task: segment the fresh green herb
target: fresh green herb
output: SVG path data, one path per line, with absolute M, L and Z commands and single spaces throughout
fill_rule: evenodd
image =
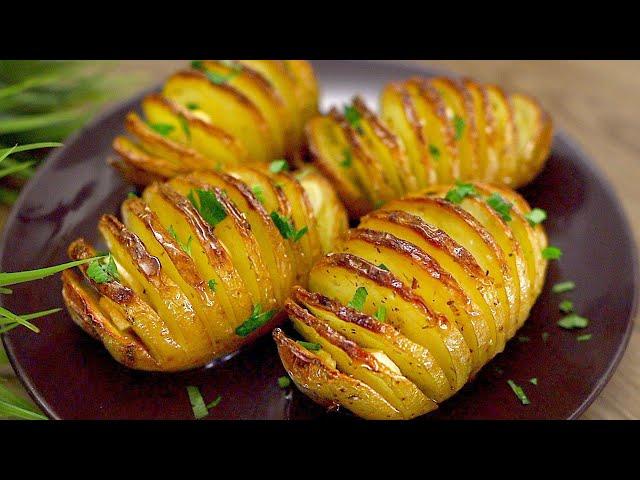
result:
M 538 379 L 535 377 L 534 377 L 530 379 L 529 382 L 534 385 L 538 385 Z
M 386 322 L 387 312 L 385 305 L 380 305 L 374 314 L 374 318 L 381 322 Z
M 572 301 L 568 300 L 563 300 L 559 305 L 559 310 L 563 313 L 572 313 L 574 310 L 574 306 Z
M 36 411 L 29 401 L 17 395 L 7 387 L 0 382 L 0 417 L 6 417 L 15 419 L 34 420 L 47 420 L 47 417 L 44 416 Z
M 572 313 L 560 319 L 557 323 L 561 328 L 567 329 L 584 328 L 589 325 L 589 320 L 586 318 L 578 315 L 574 313 Z
M 193 60 L 191 63 L 191 67 L 196 70 L 202 70 L 204 67 L 204 62 L 201 60 Z
M 563 251 L 559 248 L 554 246 L 548 246 L 542 250 L 542 255 L 544 259 L 549 260 L 555 260 L 559 259 L 562 255 Z
M 217 198 L 214 193 L 208 190 L 198 189 L 190 191 L 187 197 L 200 214 L 205 221 L 214 227 L 219 223 L 224 220 L 227 216 L 226 210 Z
M 494 369 L 495 373 L 499 375 L 501 375 L 505 372 L 504 371 L 501 367 L 497 366 L 495 366 Z
M 36 333 L 40 333 L 40 329 L 31 323 L 30 320 L 40 318 L 61 311 L 61 309 L 57 308 L 46 310 L 24 315 L 16 315 L 3 307 L 0 307 L 0 333 L 5 333 L 19 326 L 23 326 Z
M 511 388 L 514 393 L 523 405 L 527 405 L 531 403 L 524 391 L 521 387 L 511 380 L 506 381 Z
M 435 160 L 439 160 L 440 158 L 440 151 L 435 145 L 431 144 L 429 146 L 429 151 L 431 155 Z
M 207 409 L 215 408 L 220 403 L 222 399 L 221 395 L 218 395 L 213 401 L 206 405 Z
M 353 129 L 354 128 L 359 134 L 363 133 L 361 122 L 361 116 L 357 109 L 349 104 L 344 107 L 344 116 L 347 121 Z
M 343 153 L 343 159 L 340 163 L 340 167 L 347 168 L 351 167 L 352 163 L 353 160 L 351 151 L 349 148 L 345 148 L 342 153 Z
M 212 279 L 209 279 L 207 283 L 209 288 L 214 292 L 216 291 L 216 287 L 217 283 L 216 280 Z
M 572 281 L 564 281 L 566 282 L 562 282 L 555 284 L 552 288 L 552 292 L 560 294 L 561 293 L 565 293 L 571 291 L 575 288 L 575 283 Z
M 42 279 L 73 267 L 92 262 L 103 257 L 105 255 L 69 262 L 60 265 L 27 271 L 15 272 L 0 272 L 0 286 L 4 286 L 13 285 L 30 281 Z
M 171 224 L 168 228 L 169 232 L 180 247 L 187 255 L 191 256 L 191 248 L 192 236 L 190 235 L 186 243 L 182 242 L 179 238 L 177 233 L 174 228 Z
M 299 241 L 308 231 L 308 227 L 306 225 L 301 229 L 297 231 L 296 230 L 292 220 L 288 217 L 285 217 L 278 212 L 273 210 L 270 215 L 272 220 L 278 229 L 282 237 L 286 239 L 292 240 L 294 243 Z
M 8 358 L 6 353 L 1 344 L 0 345 L 0 365 L 4 365 L 4 364 L 8 363 Z
M 512 207 L 512 204 L 504 200 L 499 194 L 494 192 L 491 196 L 486 199 L 487 204 L 493 208 L 506 222 L 511 221 L 510 211 Z
M 530 341 L 530 337 L 526 336 L 518 336 L 518 341 L 522 343 L 526 343 Z
M 458 141 L 462 138 L 466 124 L 464 119 L 456 114 L 453 119 L 454 126 L 455 130 L 455 140 Z
M 279 173 L 283 171 L 287 171 L 289 170 L 289 166 L 286 160 L 280 159 L 272 161 L 269 165 L 269 171 L 273 173 Z
M 139 198 L 136 192 L 132 191 L 127 193 L 127 198 L 131 199 L 132 198 Z
M 576 340 L 579 342 L 583 342 L 588 341 L 592 338 L 592 334 L 584 334 L 576 337 Z
M 198 104 L 193 102 L 190 102 L 186 104 L 186 107 L 190 110 L 195 110 L 199 109 L 199 105 Z
M 544 344 L 545 343 L 546 343 L 549 337 L 549 333 L 547 332 L 542 332 L 541 336 Z
M 106 257 L 95 259 L 89 263 L 87 270 L 88 277 L 96 283 L 99 284 L 105 283 L 119 279 L 116 265 L 113 256 L 110 254 Z
M 306 349 L 310 351 L 317 351 L 321 349 L 320 345 L 316 343 L 303 341 L 297 341 L 298 345 L 299 344 Z
M 260 304 L 255 305 L 249 318 L 235 330 L 236 335 L 243 337 L 245 337 L 264 325 L 273 317 L 277 310 L 271 310 L 266 312 L 262 312 L 262 308 Z
M 547 219 L 547 214 L 545 210 L 539 208 L 535 208 L 528 212 L 524 216 L 528 221 L 533 228 Z
M 197 60 L 199 61 L 192 61 L 191 66 L 195 69 L 201 71 L 213 84 L 218 85 L 226 84 L 231 80 L 241 74 L 241 69 L 234 68 L 231 72 L 227 74 L 223 74 L 216 72 L 207 69 L 203 61 Z
M 278 386 L 282 389 L 288 388 L 290 386 L 291 382 L 290 378 L 287 376 L 282 376 L 278 378 L 277 383 L 278 381 Z
M 389 269 L 384 263 L 380 263 L 378 266 L 378 268 L 383 269 L 381 270 L 389 271 Z
M 264 191 L 261 185 L 253 185 L 252 187 L 252 191 L 254 195 L 258 200 L 258 201 L 264 205 L 266 201 L 264 195 Z
M 348 304 L 348 306 L 356 310 L 360 311 L 363 309 L 368 293 L 367 289 L 364 287 L 358 287 L 352 299 Z
M 184 115 L 179 115 L 178 118 L 182 129 L 188 142 L 192 141 L 191 140 L 191 132 L 188 120 L 187 119 Z
M 204 402 L 203 398 L 198 388 L 194 386 L 187 386 L 187 391 L 193 412 L 195 418 L 200 419 L 206 417 L 209 413 L 207 407 Z
M 164 123 L 156 123 L 154 124 L 149 124 L 150 128 L 159 134 L 166 137 L 168 135 L 176 129 L 173 125 Z
M 472 196 L 477 196 L 477 192 L 473 184 L 456 181 L 456 186 L 447 192 L 445 199 L 450 202 L 456 204 L 460 204 L 465 197 Z
M 3 287 L 0 287 L 0 294 L 11 294 L 14 292 L 11 289 Z

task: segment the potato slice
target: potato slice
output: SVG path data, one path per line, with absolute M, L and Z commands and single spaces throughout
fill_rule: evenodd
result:
M 165 178 L 169 178 L 190 171 L 190 168 L 185 165 L 181 165 L 164 158 L 152 155 L 147 152 L 127 138 L 122 136 L 117 136 L 113 142 L 113 147 L 115 151 L 122 159 L 127 164 L 131 165 L 133 168 L 147 172 L 151 174 Z
M 102 342 L 111 355 L 119 362 L 129 368 L 151 371 L 159 370 L 160 366 L 137 337 L 132 333 L 121 331 L 114 325 L 107 313 L 102 310 L 99 305 L 99 298 L 96 293 L 83 285 L 79 276 L 71 270 L 62 272 L 62 279 L 63 287 L 62 292 L 63 298 L 73 321 L 86 332 Z
M 399 420 L 404 418 L 399 411 L 395 408 L 377 392 L 365 383 L 340 372 L 333 366 L 316 354 L 306 349 L 293 340 L 285 336 L 281 329 L 277 328 L 273 332 L 273 337 L 277 345 L 279 355 L 287 372 L 299 389 L 317 403 L 329 409 L 334 409 L 341 405 L 361 418 L 373 420 Z
M 427 396 L 435 401 L 442 401 L 450 396 L 450 387 L 442 369 L 435 360 L 430 351 L 401 334 L 392 326 L 337 302 L 317 293 L 312 293 L 300 288 L 295 288 L 292 295 L 294 300 L 303 306 L 321 320 L 350 340 L 367 349 L 383 351 L 400 369 L 403 375 L 420 388 Z
M 274 150 L 267 122 L 254 104 L 242 94 L 227 84 L 216 84 L 208 80 L 203 73 L 195 71 L 181 71 L 171 76 L 166 82 L 163 89 L 163 96 L 183 105 L 196 104 L 208 117 L 209 122 L 222 129 L 240 141 L 246 148 L 252 161 L 264 162 L 270 160 Z
M 489 102 L 493 115 L 496 120 L 496 125 L 497 151 L 500 167 L 494 180 L 509 186 L 513 186 L 518 171 L 517 158 L 517 149 L 518 143 L 517 132 L 515 128 L 513 111 L 506 95 L 502 89 L 494 85 L 487 85 L 487 89 Z
M 204 158 L 213 162 L 206 164 L 206 168 L 219 169 L 248 162 L 248 151 L 238 140 L 219 127 L 210 123 L 206 114 L 199 110 L 199 105 L 194 103 L 188 105 L 192 108 L 185 107 L 159 94 L 153 94 L 144 98 L 142 102 L 142 110 L 149 123 L 170 125 L 174 128 L 166 136 L 173 141 L 182 143 L 199 152 Z
M 496 177 L 499 167 L 499 162 L 498 153 L 496 147 L 496 122 L 489 104 L 490 103 L 487 89 L 482 85 L 477 83 L 470 79 L 463 79 L 462 82 L 466 91 L 470 94 L 473 104 L 474 117 L 476 121 L 476 126 L 478 150 L 478 171 L 474 174 L 473 178 L 478 180 L 493 181 Z
M 318 113 L 318 104 L 319 90 L 317 80 L 311 63 L 305 60 L 283 60 L 282 62 L 286 70 L 294 80 L 294 90 L 298 106 L 301 113 L 301 125 L 304 125 L 307 121 Z
M 372 206 L 364 193 L 354 169 L 349 167 L 349 163 L 352 159 L 346 136 L 335 119 L 329 116 L 318 116 L 311 119 L 306 126 L 306 134 L 310 152 L 315 165 L 334 187 L 347 206 L 352 218 L 356 218 L 371 210 Z
M 252 308 L 251 300 L 243 280 L 236 269 L 229 253 L 216 236 L 213 229 L 201 216 L 191 203 L 168 186 L 163 184 L 155 184 L 146 188 L 143 194 L 144 201 L 157 215 L 163 227 L 168 230 L 172 227 L 182 241 L 187 242 L 189 237 L 192 237 L 191 255 L 201 277 L 207 281 L 212 280 L 216 286 L 216 293 L 226 314 L 228 320 L 234 328 L 240 324 L 251 314 Z
M 190 367 L 190 359 L 183 348 L 171 334 L 165 321 L 144 301 L 132 290 L 116 280 L 98 284 L 87 275 L 88 264 L 82 264 L 79 268 L 91 286 L 104 296 L 113 301 L 115 305 L 121 309 L 122 316 L 129 322 L 133 331 L 141 340 L 147 348 L 154 359 L 164 368 L 171 370 L 178 370 Z M 71 243 L 68 249 L 69 257 L 73 260 L 77 260 L 95 257 L 98 252 L 82 238 Z
M 476 121 L 474 113 L 474 101 L 470 94 L 459 81 L 448 78 L 438 77 L 429 81 L 439 93 L 445 105 L 446 115 L 450 123 L 454 125 L 460 163 L 460 170 L 458 180 L 475 179 L 478 169 L 478 151 Z
M 506 328 L 510 323 L 511 314 L 516 314 L 513 304 L 514 300 L 513 281 L 504 259 L 504 254 L 481 224 L 460 207 L 441 199 L 414 195 L 392 202 L 384 206 L 384 210 L 402 210 L 420 217 L 426 222 L 443 231 L 470 252 L 477 262 L 493 281 L 498 295 L 498 310 L 500 314 L 497 319 L 497 352 L 503 351 L 505 343 Z
M 480 317 L 476 321 L 483 322 L 486 330 L 486 352 L 485 363 L 496 354 L 496 318 L 501 314 L 498 310 L 497 292 L 493 283 L 469 252 L 444 232 L 426 223 L 419 217 L 403 211 L 375 211 L 365 217 L 361 220 L 360 227 L 387 232 L 414 244 L 434 258 L 458 283 L 481 313 Z
M 368 293 L 362 312 L 373 315 L 382 304 L 386 307 L 388 323 L 398 328 L 401 333 L 413 341 L 430 350 L 445 373 L 453 391 L 457 391 L 467 380 L 471 370 L 470 351 L 463 338 L 456 329 L 451 328 L 447 318 L 432 311 L 422 298 L 412 292 L 410 288 L 389 272 L 353 255 L 345 253 L 332 253 L 318 262 L 311 271 L 309 285 L 312 292 L 320 292 L 347 305 L 352 299 L 358 287 L 364 287 Z
M 155 172 L 151 172 L 143 170 L 124 160 L 120 157 L 111 157 L 107 159 L 107 163 L 118 171 L 127 182 L 139 187 L 145 186 L 155 182 L 165 181 L 167 177 L 162 176 Z
M 262 204 L 256 198 L 249 187 L 241 181 L 229 175 L 210 172 L 198 172 L 189 177 L 224 190 L 237 207 L 246 217 L 250 224 L 262 252 L 262 257 L 270 272 L 277 272 L 277 276 L 273 280 L 274 293 L 279 304 L 283 303 L 290 289 L 293 285 L 293 281 L 296 270 L 295 259 L 288 246 L 288 242 L 284 239 Z
M 471 352 L 472 370 L 477 372 L 482 366 L 487 354 L 485 349 L 490 345 L 487 327 L 480 319 L 480 311 L 460 287 L 455 279 L 425 252 L 418 247 L 389 233 L 361 228 L 350 230 L 339 251 L 355 255 L 375 265 L 383 264 L 394 276 L 410 287 L 412 292 L 420 296 L 425 303 L 438 314 L 444 315 L 449 321 L 449 328 L 459 330 Z
M 144 244 L 148 252 L 159 260 L 164 271 L 179 287 L 186 294 L 207 331 L 209 337 L 216 353 L 231 351 L 236 347 L 235 342 L 227 340 L 235 337 L 230 324 L 226 320 L 226 315 L 219 298 L 219 294 L 207 284 L 207 280 L 203 279 L 199 272 L 193 259 L 181 246 L 171 233 L 166 230 L 155 213 L 139 198 L 132 198 L 125 201 L 121 208 L 123 221 L 127 228 L 139 237 Z
M 355 343 L 349 340 L 307 311 L 291 301 L 287 301 L 285 308 L 297 331 L 308 341 L 316 343 L 334 359 L 339 370 L 368 385 L 376 391 L 407 419 L 421 415 L 437 408 L 436 404 L 425 396 L 415 385 L 402 375 L 396 365 L 381 351 L 377 351 L 376 355 L 360 347 Z
M 428 143 L 420 124 L 419 116 L 410 93 L 404 84 L 394 82 L 386 85 L 381 94 L 380 100 L 381 116 L 390 129 L 396 133 L 404 146 L 406 150 L 411 170 L 418 188 L 423 188 L 435 182 L 436 176 L 434 161 L 428 149 Z

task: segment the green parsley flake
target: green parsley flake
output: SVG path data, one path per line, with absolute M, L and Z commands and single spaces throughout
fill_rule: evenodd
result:
M 111 281 L 118 280 L 119 278 L 116 265 L 113 257 L 110 253 L 106 258 L 100 258 L 92 260 L 89 264 L 86 272 L 89 278 L 98 284 L 106 283 Z
M 186 104 L 187 109 L 192 110 L 196 110 L 200 108 L 198 103 L 190 102 Z
M 363 134 L 363 130 L 361 124 L 361 116 L 357 109 L 350 105 L 344 106 L 344 116 L 347 121 L 353 129 L 354 128 L 359 134 Z
M 136 192 L 131 191 L 133 192 L 128 192 L 127 197 L 127 198 L 131 199 L 132 198 L 139 198 L 137 194 L 136 193 Z
M 281 389 L 285 389 L 289 387 L 291 383 L 291 381 L 289 377 L 287 376 L 282 376 L 278 378 L 277 383 L 278 381 L 278 385 Z
M 429 146 L 429 151 L 431 155 L 435 160 L 439 160 L 440 158 L 440 151 L 435 145 L 431 144 Z
M 193 412 L 195 418 L 200 419 L 206 417 L 209 413 L 207 407 L 204 402 L 203 398 L 198 388 L 194 386 L 187 386 L 187 391 Z
M 351 167 L 353 159 L 352 154 L 349 148 L 345 148 L 342 153 L 343 153 L 343 159 L 340 163 L 340 167 L 347 168 Z
M 320 345 L 316 343 L 303 341 L 297 341 L 298 345 L 299 344 L 306 349 L 310 351 L 317 351 L 321 349 Z
M 380 263 L 378 266 L 378 268 L 383 269 L 381 270 L 389 271 L 389 269 L 384 263 Z
M 206 68 L 203 61 L 192 61 L 191 66 L 195 69 L 200 71 L 205 74 L 208 79 L 215 85 L 222 85 L 227 83 L 234 78 L 241 74 L 241 69 L 235 68 L 230 72 L 226 74 L 222 74 L 217 72 L 212 71 Z
M 179 115 L 179 120 L 182 129 L 188 142 L 192 141 L 191 140 L 191 132 L 188 120 L 182 115 Z
M 286 160 L 280 159 L 272 161 L 269 165 L 269 171 L 273 173 L 279 173 L 283 171 L 287 171 L 289 170 L 289 166 Z
M 386 321 L 387 311 L 385 306 L 384 305 L 380 305 L 377 309 L 373 316 L 379 321 L 381 322 L 385 322 Z
M 462 138 L 464 132 L 465 126 L 465 120 L 461 117 L 456 114 L 453 119 L 454 126 L 455 130 L 455 140 L 458 141 Z
M 456 181 L 456 186 L 447 192 L 445 199 L 450 202 L 456 204 L 460 204 L 463 200 L 465 198 L 469 196 L 477 196 L 477 192 L 473 184 Z
M 356 310 L 360 311 L 363 309 L 368 293 L 367 289 L 364 287 L 358 287 L 352 299 L 349 303 L 348 306 Z
M 562 255 L 563 251 L 559 248 L 554 246 L 548 246 L 542 250 L 542 255 L 544 259 L 549 260 L 555 260 L 559 259 Z
M 528 221 L 533 228 L 547 219 L 547 214 L 545 210 L 539 208 L 535 208 L 528 212 L 524 216 Z
M 278 212 L 273 210 L 270 215 L 272 220 L 280 232 L 281 236 L 286 239 L 292 240 L 294 243 L 299 241 L 308 231 L 308 227 L 306 225 L 301 229 L 297 231 L 296 230 L 292 220 L 288 217 L 285 217 Z
M 190 235 L 186 243 L 184 243 L 179 239 L 178 235 L 173 226 L 174 225 L 170 225 L 168 231 L 169 229 L 169 232 L 180 247 L 187 255 L 191 256 L 191 248 L 192 236 Z
M 493 208 L 502 218 L 504 220 L 508 222 L 512 220 L 510 215 L 510 211 L 512 207 L 512 204 L 504 200 L 499 194 L 494 192 L 491 196 L 486 199 L 487 204 Z
M 217 283 L 215 279 L 209 279 L 207 283 L 211 291 L 215 292 L 216 290 Z
M 262 308 L 260 304 L 254 306 L 252 313 L 249 318 L 238 327 L 235 329 L 236 336 L 245 337 L 264 325 L 273 317 L 277 310 L 271 310 L 266 312 L 262 312 Z
M 534 377 L 530 379 L 529 382 L 534 385 L 538 385 L 538 379 L 535 377 Z
M 547 332 L 542 332 L 541 336 L 544 344 L 545 343 L 546 343 L 549 337 L 549 333 Z
M 187 197 L 200 214 L 205 221 L 214 227 L 228 216 L 224 207 L 216 197 L 214 193 L 208 190 L 198 189 L 190 191 Z
M 572 313 L 560 319 L 557 323 L 561 328 L 567 329 L 584 328 L 589 325 L 589 320 L 586 318 L 578 315 L 574 313 Z
M 208 410 L 215 407 L 220 403 L 222 398 L 221 395 L 218 395 L 215 400 L 214 400 L 208 404 L 206 406 Z
M 565 314 L 572 313 L 574 310 L 574 306 L 572 301 L 568 300 L 563 300 L 559 305 L 559 310 L 563 313 L 567 313 Z
M 584 342 L 588 341 L 592 338 L 592 334 L 584 334 L 576 337 L 576 340 L 579 342 Z
M 565 293 L 571 291 L 575 288 L 575 283 L 572 281 L 564 281 L 566 282 L 562 282 L 555 284 L 552 288 L 552 292 L 555 293 Z
M 173 125 L 164 123 L 154 123 L 156 124 L 151 124 L 149 125 L 152 130 L 161 135 L 166 137 L 168 135 L 176 129 Z
M 264 191 L 261 185 L 253 185 L 252 187 L 252 191 L 254 195 L 260 203 L 265 204 L 266 200 L 265 201 Z
M 514 393 L 523 405 L 527 405 L 531 403 L 524 391 L 521 387 L 511 380 L 506 381 L 511 388 Z

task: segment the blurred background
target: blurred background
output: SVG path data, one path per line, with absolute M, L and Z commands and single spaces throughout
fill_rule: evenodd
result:
M 640 245 L 640 191 L 637 183 L 640 179 L 640 136 L 636 128 L 640 120 L 640 61 L 425 61 L 396 62 L 435 67 L 454 73 L 473 77 L 482 82 L 497 83 L 506 89 L 525 92 L 537 98 L 552 116 L 556 127 L 568 133 L 594 161 L 616 190 L 632 227 L 636 245 Z M 50 62 L 0 61 L 0 148 L 31 142 L 60 141 L 110 104 L 128 96 L 141 89 L 160 83 L 165 76 L 188 62 L 182 61 L 59 62 L 53 67 Z M 581 418 L 587 419 L 640 419 L 640 335 L 637 315 L 628 349 L 615 374 L 600 396 Z M 42 154 L 35 152 L 24 152 L 5 160 L 0 169 L 0 229 L 21 187 L 35 170 Z M 0 344 L 0 385 L 23 398 L 29 398 L 15 377 Z

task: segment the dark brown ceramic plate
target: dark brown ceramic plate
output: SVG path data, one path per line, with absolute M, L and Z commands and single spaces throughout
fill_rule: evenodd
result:
M 546 209 L 550 216 L 545 225 L 552 244 L 564 249 L 562 260 L 551 263 L 545 289 L 520 335 L 529 341 L 512 340 L 503 353 L 483 369 L 475 380 L 426 419 L 564 419 L 577 417 L 590 404 L 606 383 L 622 356 L 629 337 L 637 289 L 637 259 L 630 231 L 614 193 L 589 159 L 562 133 L 555 137 L 552 154 L 544 171 L 523 193 L 532 205 Z M 211 411 L 210 419 L 293 419 L 322 417 L 327 414 L 294 389 L 288 393 L 278 388 L 277 380 L 284 372 L 269 336 L 228 360 L 209 368 L 178 374 L 150 374 L 127 370 L 111 359 L 101 346 L 80 331 L 64 312 L 38 321 L 42 331 L 39 335 L 24 329 L 15 329 L 3 339 L 12 364 L 36 402 L 54 419 L 193 419 L 185 386 L 197 385 L 208 402 L 221 394 L 222 402 Z M 65 261 L 68 242 L 81 235 L 97 241 L 96 221 L 102 212 L 114 212 L 130 188 L 105 163 L 113 136 L 121 132 L 124 115 L 138 104 L 140 97 L 115 108 L 67 142 L 65 147 L 54 153 L 22 193 L 5 228 L 0 254 L 0 271 L 12 271 L 36 268 Z M 325 106 L 343 101 L 358 91 L 374 105 L 378 93 L 385 82 L 424 72 L 387 64 L 331 61 L 316 63 Z M 62 306 L 59 278 L 55 277 L 17 287 L 13 295 L 1 297 L 5 306 L 19 313 Z M 585 332 L 566 331 L 557 327 L 559 301 L 564 297 L 572 299 L 578 312 L 592 320 Z M 506 384 L 509 378 L 523 386 L 532 404 L 522 406 Z M 560 296 L 549 291 L 554 283 L 570 279 L 578 284 L 574 292 Z M 578 342 L 575 337 L 581 333 L 593 334 L 589 342 Z M 533 376 L 538 379 L 537 387 L 528 382 Z M 337 420 L 345 415 L 330 415 Z

